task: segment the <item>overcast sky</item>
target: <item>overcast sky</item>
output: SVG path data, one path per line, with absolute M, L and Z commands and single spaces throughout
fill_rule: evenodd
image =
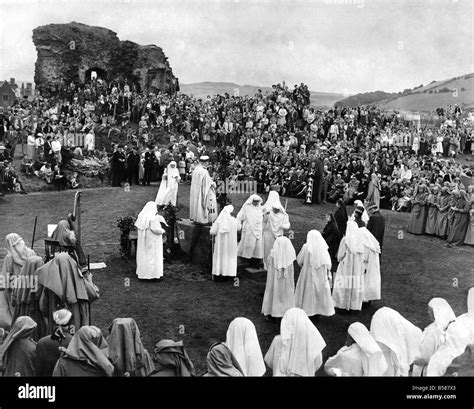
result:
M 75 21 L 108 28 L 116 32 L 121 40 L 129 40 L 142 44 L 156 44 L 162 47 L 181 83 L 208 81 L 220 81 L 267 86 L 284 80 L 289 84 L 305 82 L 315 91 L 337 92 L 400 91 L 420 84 L 473 72 L 473 34 L 474 0 L 229 0 L 223 1 L 165 0 L 101 0 L 92 2 L 68 0 L 0 0 L 0 79 L 14 77 L 21 80 L 33 80 L 36 53 L 32 40 L 32 29 L 40 25 Z

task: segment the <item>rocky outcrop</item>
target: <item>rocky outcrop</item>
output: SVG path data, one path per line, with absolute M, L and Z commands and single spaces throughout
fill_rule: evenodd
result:
M 161 48 L 155 45 L 142 46 L 130 41 L 120 41 L 115 32 L 101 27 L 94 27 L 79 23 L 74 22 L 67 24 L 52 24 L 38 27 L 33 30 L 33 39 L 37 52 L 37 59 L 35 67 L 35 85 L 42 95 L 47 97 L 56 94 L 60 87 L 69 86 L 72 81 L 77 85 L 83 83 L 89 79 L 92 71 L 96 71 L 99 77 L 107 81 L 122 81 L 126 79 L 131 83 L 135 83 L 140 90 L 155 92 L 159 90 L 173 94 L 179 89 L 178 80 L 173 73 L 167 58 Z

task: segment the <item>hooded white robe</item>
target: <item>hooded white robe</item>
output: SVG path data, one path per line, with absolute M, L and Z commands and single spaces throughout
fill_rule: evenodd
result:
M 326 344 L 319 331 L 309 319 L 304 311 L 298 308 L 291 308 L 284 315 L 280 325 L 280 335 L 275 336 L 270 347 L 265 356 L 265 361 L 269 367 L 273 370 L 273 376 L 315 376 L 316 371 L 322 366 L 322 350 L 325 348 Z
M 318 230 L 310 230 L 307 235 L 307 239 L 296 259 L 301 268 L 302 266 L 296 287 L 295 296 L 295 306 L 304 310 L 308 316 L 319 315 L 331 316 L 335 314 L 334 306 L 334 302 L 331 295 L 331 289 L 329 280 L 331 267 L 331 259 L 328 250 L 328 245 Z
M 220 214 L 211 227 L 210 234 L 216 236 L 214 246 L 212 268 L 212 275 L 221 276 L 231 276 L 235 277 L 237 274 L 237 232 L 240 228 L 240 225 L 236 219 L 231 214 L 234 208 L 230 205 L 224 207 Z
M 461 315 L 457 318 L 457 321 L 464 325 L 469 332 L 469 344 L 474 344 L 474 287 L 469 289 L 467 301 L 467 306 L 468 312 Z
M 419 349 L 422 337 L 422 331 L 396 311 L 388 307 L 382 307 L 374 313 L 370 327 L 370 333 L 379 345 L 383 352 L 388 366 L 383 376 L 408 376 L 411 365 L 419 354 Z
M 261 198 L 257 195 L 251 195 L 244 204 L 238 214 L 237 219 L 242 227 L 242 234 L 238 247 L 237 256 L 249 259 L 251 258 L 262 259 L 263 257 L 263 212 L 261 204 Z M 259 206 L 254 206 L 252 203 L 254 199 L 260 200 Z
M 290 224 L 288 215 L 280 202 L 278 193 L 274 191 L 270 191 L 268 199 L 264 206 L 263 231 L 263 236 L 264 256 L 263 258 L 265 270 L 267 267 L 267 260 L 276 238 L 284 234 L 284 230 L 290 228 Z M 279 209 L 279 212 L 275 213 L 273 212 L 273 208 Z
M 181 179 L 179 174 L 179 170 L 176 165 L 176 161 L 171 161 L 168 165 L 164 172 L 157 195 L 155 201 L 157 205 L 167 205 L 171 203 L 171 205 L 176 206 L 178 190 L 179 182 Z M 174 164 L 174 167 L 171 165 Z
M 245 376 L 264 376 L 266 369 L 256 331 L 254 324 L 249 319 L 242 317 L 236 317 L 230 324 L 227 331 L 225 343 L 237 360 Z
M 381 298 L 381 284 L 380 261 L 380 255 L 381 251 L 379 242 L 366 227 L 358 228 L 363 238 L 365 271 L 364 278 L 364 294 L 363 301 L 380 300 Z
M 136 259 L 137 268 L 136 273 L 139 279 L 158 279 L 163 276 L 163 245 L 162 236 L 165 231 L 161 226 L 161 222 L 167 225 L 163 217 L 157 214 L 157 206 L 155 202 L 150 201 L 145 206 L 138 216 L 135 225 L 138 231 L 138 235 Z
M 294 268 L 293 263 L 296 259 L 296 253 L 290 240 L 284 236 L 279 236 L 276 240 L 268 260 L 268 264 L 267 277 L 262 307 L 262 312 L 265 316 L 270 315 L 273 317 L 283 317 L 286 311 L 295 306 L 294 289 L 295 291 L 294 276 Z
M 348 310 L 361 310 L 364 293 L 364 272 L 365 268 L 364 261 L 364 248 L 361 234 L 358 225 L 353 221 L 347 221 L 346 235 L 342 239 L 339 248 L 337 256 L 339 263 L 333 283 L 333 291 L 332 295 L 335 307 Z
M 382 376 L 386 371 L 388 366 L 383 353 L 380 347 L 371 335 L 367 328 L 361 322 L 355 322 L 349 326 L 348 333 L 355 342 L 349 346 L 343 346 L 336 355 L 328 359 L 325 364 L 325 370 L 328 375 L 337 376 Z
M 420 353 L 416 360 L 420 362 L 415 366 L 413 371 L 415 376 L 423 374 L 426 374 L 427 365 L 434 353 L 443 345 L 445 338 L 445 328 L 447 328 L 450 322 L 454 321 L 456 318 L 455 313 L 445 299 L 439 298 L 432 298 L 428 304 L 428 306 L 433 310 L 434 321 L 423 330 L 422 339 L 420 346 Z M 420 364 L 424 361 L 424 365 Z

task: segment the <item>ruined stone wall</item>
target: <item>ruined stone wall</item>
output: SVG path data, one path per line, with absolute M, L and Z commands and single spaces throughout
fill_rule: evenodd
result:
M 33 40 L 38 54 L 35 69 L 35 83 L 42 96 L 51 96 L 57 92 L 61 81 L 68 86 L 72 82 L 79 84 L 86 80 L 85 76 L 87 71 L 95 67 L 106 72 L 106 81 L 121 80 L 128 80 L 139 84 L 142 90 L 174 92 L 178 82 L 162 49 L 155 45 L 142 46 L 130 41 L 120 41 L 115 32 L 105 28 L 88 26 L 80 23 L 73 22 L 68 24 L 52 24 L 38 27 L 33 30 Z

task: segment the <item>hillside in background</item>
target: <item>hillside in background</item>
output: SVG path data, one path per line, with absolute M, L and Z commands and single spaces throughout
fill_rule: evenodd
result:
M 374 91 L 376 92 L 360 93 L 336 102 L 334 106 L 343 107 L 354 107 L 371 104 L 397 96 L 397 93 L 388 93 L 381 91 Z
M 433 81 L 426 85 L 421 84 L 413 89 L 407 89 L 398 93 L 387 93 L 380 91 L 365 93 L 354 95 L 336 102 L 336 106 L 349 106 L 374 105 L 383 110 L 396 110 L 402 112 L 429 112 L 434 111 L 439 107 L 457 104 L 465 110 L 469 110 L 474 109 L 474 73 L 469 74 L 440 81 Z
M 199 82 L 201 83 L 184 84 L 180 84 L 180 92 L 184 94 L 191 95 L 197 98 L 205 98 L 209 95 L 225 94 L 234 95 L 234 90 L 238 89 L 239 95 L 242 96 L 254 96 L 260 88 L 264 94 L 265 92 L 271 91 L 271 87 L 264 87 L 252 85 L 239 85 L 234 83 L 220 82 Z M 327 93 L 310 91 L 311 95 L 311 104 L 317 107 L 328 108 L 334 106 L 334 103 L 344 97 L 344 94 Z

